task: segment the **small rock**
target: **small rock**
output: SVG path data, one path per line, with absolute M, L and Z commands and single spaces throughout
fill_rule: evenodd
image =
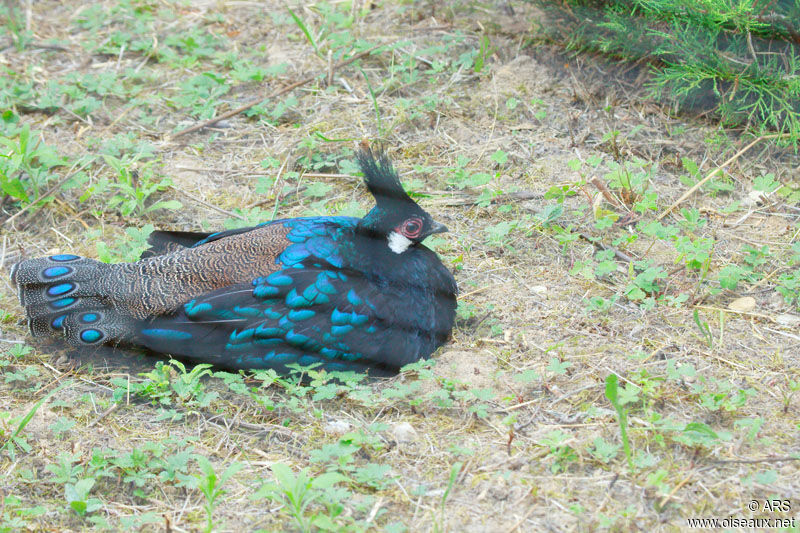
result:
M 417 440 L 418 436 L 416 431 L 410 423 L 406 422 L 401 422 L 393 427 L 393 435 L 397 442 L 402 443 L 407 442 L 411 442 Z
M 800 316 L 784 313 L 782 314 L 779 314 L 776 318 L 776 320 L 779 324 L 789 326 L 796 326 L 800 325 Z
M 752 190 L 742 199 L 742 204 L 746 206 L 753 206 L 757 205 L 765 200 L 765 195 L 762 191 Z
M 540 285 L 536 285 L 531 287 L 531 291 L 536 294 L 541 295 L 542 295 L 546 294 L 548 290 L 546 286 Z
M 753 310 L 756 306 L 756 302 L 754 298 L 749 296 L 745 297 L 738 298 L 731 302 L 728 306 L 729 309 L 734 311 L 741 312 L 749 312 Z
M 327 433 L 331 434 L 342 435 L 348 432 L 351 428 L 351 424 L 344 420 L 330 420 L 323 425 L 323 430 Z

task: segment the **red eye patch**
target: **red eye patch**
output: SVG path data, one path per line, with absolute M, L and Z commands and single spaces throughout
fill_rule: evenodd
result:
M 422 219 L 418 217 L 411 217 L 407 219 L 396 228 L 396 231 L 411 240 L 418 238 L 422 232 L 423 224 Z

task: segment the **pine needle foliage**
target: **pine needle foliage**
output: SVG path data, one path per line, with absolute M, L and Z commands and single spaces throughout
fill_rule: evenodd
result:
M 788 134 L 788 141 L 797 146 L 800 139 L 800 0 L 572 0 L 546 1 L 534 0 L 548 16 L 543 28 L 548 37 L 574 50 L 600 53 L 615 59 L 648 64 L 653 72 L 648 83 L 649 95 L 667 102 L 679 109 L 713 112 L 727 126 L 744 126 L 756 133 L 775 131 Z

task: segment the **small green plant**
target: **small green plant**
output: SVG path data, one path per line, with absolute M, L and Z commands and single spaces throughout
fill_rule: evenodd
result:
M 555 375 L 564 375 L 567 371 L 568 368 L 572 366 L 572 363 L 568 361 L 563 361 L 557 357 L 552 357 L 549 362 L 547 369 L 547 371 Z
M 621 157 L 619 146 L 617 140 L 620 134 L 620 130 L 612 130 L 605 133 L 602 137 L 601 142 L 610 144 L 609 145 L 612 153 L 615 159 L 619 160 Z
M 318 57 L 322 58 L 324 57 L 319 48 L 314 37 L 311 32 L 308 28 L 303 20 L 290 9 L 287 9 L 291 17 L 300 30 L 302 31 L 309 43 L 313 48 L 315 52 Z
M 276 481 L 264 484 L 251 498 L 255 500 L 267 498 L 286 505 L 300 530 L 305 532 L 321 525 L 326 525 L 330 523 L 330 517 L 310 510 L 311 505 L 316 502 L 324 502 L 327 498 L 327 492 L 341 482 L 349 481 L 349 478 L 338 472 L 328 472 L 312 477 L 307 469 L 302 469 L 296 476 L 289 466 L 279 463 L 274 463 L 271 468 Z
M 365 80 L 370 95 L 370 99 L 372 103 L 378 134 L 380 137 L 384 137 L 386 132 L 385 132 L 382 121 L 381 116 L 380 108 L 378 104 L 378 96 L 369 80 L 369 78 L 362 68 L 361 73 Z
M 654 265 L 649 261 L 640 261 L 630 265 L 630 270 L 639 269 L 640 271 L 631 281 L 625 289 L 625 294 L 628 299 L 635 301 L 643 300 L 648 297 L 661 292 L 662 288 L 658 281 L 667 277 L 667 274 L 662 267 Z
M 620 401 L 618 395 L 618 378 L 614 373 L 607 376 L 605 383 L 605 395 L 617 413 L 617 417 L 620 430 L 624 453 L 627 459 L 630 470 L 634 470 L 633 458 L 630 443 L 627 432 L 627 410 Z
M 131 262 L 139 261 L 141 255 L 149 246 L 147 240 L 149 236 L 155 229 L 152 224 L 148 224 L 139 229 L 132 227 L 126 228 L 124 237 L 116 240 L 113 247 L 104 241 L 98 241 L 96 247 L 99 260 L 106 263 Z M 99 235 L 100 231 L 96 232 L 89 232 L 89 238 Z
M 53 176 L 49 172 L 52 168 L 66 164 L 65 160 L 58 155 L 54 148 L 42 143 L 38 131 L 31 132 L 29 125 L 25 124 L 18 132 L 16 139 L 0 136 L 0 148 L 5 148 L 5 153 L 0 153 L 0 188 L 7 195 L 25 205 L 39 200 L 41 189 Z
M 79 479 L 76 483 L 66 483 L 64 488 L 66 500 L 72 510 L 82 517 L 99 509 L 102 507 L 102 502 L 96 498 L 90 498 L 89 495 L 95 483 L 95 479 L 89 478 Z
M 738 429 L 744 429 L 746 432 L 746 437 L 749 442 L 755 442 L 758 434 L 765 422 L 764 418 L 758 417 L 752 418 L 744 418 L 734 421 L 734 427 Z
M 647 196 L 650 180 L 657 170 L 657 166 L 638 158 L 627 160 L 621 163 L 610 161 L 606 163 L 610 170 L 603 176 L 611 189 L 619 191 L 620 197 L 625 204 L 633 205 L 635 211 L 643 212 L 649 209 L 655 209 L 653 202 L 654 196 Z M 610 138 L 615 141 L 616 136 Z M 651 200 L 646 203 L 642 200 Z
M 675 239 L 675 247 L 679 254 L 675 261 L 683 261 L 689 269 L 701 271 L 701 277 L 704 277 L 708 270 L 712 255 L 714 240 L 710 238 L 703 238 L 701 237 L 693 239 L 688 236 L 680 236 Z
M 150 400 L 154 403 L 162 405 L 170 405 L 174 399 L 180 400 L 180 404 L 198 407 L 207 407 L 219 394 L 214 391 L 208 391 L 203 382 L 204 377 L 212 375 L 211 364 L 195 364 L 189 372 L 181 361 L 171 360 L 166 363 L 158 360 L 151 371 L 139 375 L 145 379 L 141 381 L 130 381 L 120 378 L 113 379 L 112 383 L 118 387 L 114 391 L 114 401 L 120 401 L 127 395 L 131 393 Z
M 180 91 L 171 102 L 180 109 L 189 109 L 191 114 L 198 119 L 208 119 L 214 116 L 217 108 L 222 102 L 221 97 L 228 93 L 230 87 L 224 76 L 211 72 L 205 72 L 182 82 Z
M 16 428 L 7 437 L 5 422 L 0 430 L 0 435 L 5 441 L 0 450 L 7 452 L 12 460 L 16 460 L 16 449 L 27 453 L 32 449 L 25 438 L 22 433 L 24 429 L 31 420 L 41 406 L 53 396 L 71 384 L 71 382 L 67 381 L 38 400 L 28 412 L 20 418 L 12 420 L 11 423 L 17 422 Z M 3 412 L 2 415 L 8 416 L 8 412 Z
M 198 364 L 193 366 L 191 370 L 187 372 L 184 364 L 174 359 L 169 362 L 178 370 L 176 379 L 173 380 L 171 386 L 180 399 L 185 402 L 195 399 L 200 407 L 204 407 L 208 405 L 217 397 L 217 393 L 213 391 L 207 392 L 201 380 L 203 377 L 212 375 L 212 364 Z
M 213 57 L 219 50 L 229 48 L 229 42 L 202 27 L 193 27 L 188 29 L 169 33 L 164 40 L 164 44 L 152 50 L 153 43 L 142 40 L 132 42 L 131 47 L 135 46 L 144 52 L 149 53 L 155 52 L 159 62 L 186 68 L 197 67 L 199 62 L 204 59 Z M 139 31 L 134 33 L 142 34 L 147 31 L 139 27 Z
M 242 463 L 234 462 L 229 465 L 222 474 L 217 475 L 211 462 L 205 457 L 195 453 L 194 458 L 200 468 L 202 473 L 191 476 L 181 476 L 191 485 L 200 490 L 205 498 L 204 508 L 206 512 L 206 533 L 213 532 L 215 524 L 213 518 L 214 511 L 220 503 L 220 498 L 227 492 L 221 487 L 244 466 Z
M 22 4 L 8 2 L 0 5 L 0 21 L 3 21 L 5 26 L 12 36 L 12 40 L 18 51 L 22 51 L 29 45 L 32 40 L 33 34 L 26 26 L 24 18 Z
M 434 531 L 445 531 L 445 525 L 444 520 L 446 516 L 445 513 L 445 508 L 446 502 L 457 480 L 463 466 L 462 462 L 457 461 L 452 465 L 450 469 L 448 483 L 442 495 L 439 506 L 439 512 L 438 519 L 435 524 Z
M 789 268 L 778 276 L 776 289 L 784 298 L 787 303 L 797 305 L 800 309 L 800 242 L 794 242 L 791 247 L 790 252 L 790 256 L 787 261 Z
M 655 488 L 661 496 L 670 493 L 671 488 L 667 481 L 669 473 L 666 469 L 659 469 L 648 474 L 646 480 L 646 485 Z
M 39 370 L 34 366 L 29 366 L 25 365 L 12 371 L 5 372 L 4 378 L 4 382 L 8 384 L 13 384 L 22 387 L 29 386 L 36 387 L 34 378 L 38 377 L 40 374 Z
M 560 226 L 558 226 L 554 223 L 564 214 L 564 207 L 559 202 L 548 206 L 536 213 L 535 218 L 539 224 L 544 227 L 553 229 L 557 232 L 556 228 L 561 229 L 561 233 L 564 233 Z
M 49 429 L 57 439 L 62 438 L 72 429 L 74 428 L 77 423 L 76 421 L 66 417 L 62 416 L 57 419 L 54 423 L 50 424 Z
M 113 397 L 115 402 L 121 401 L 127 396 L 133 394 L 138 395 L 151 401 L 158 404 L 167 405 L 171 403 L 171 397 L 170 384 L 172 367 L 166 364 L 162 361 L 157 361 L 153 370 L 139 375 L 145 379 L 140 382 L 122 378 L 116 378 L 112 379 L 112 384 L 116 386 Z
M 537 120 L 542 121 L 546 120 L 547 114 L 547 110 L 543 108 L 546 106 L 545 102 L 542 100 L 537 98 L 533 98 L 529 104 L 535 109 L 534 116 Z
M 488 35 L 482 35 L 480 41 L 480 46 L 474 57 L 473 70 L 476 74 L 480 74 L 483 69 L 488 58 L 494 54 L 495 50 L 491 45 Z
M 134 492 L 142 496 L 145 494 L 139 489 L 144 487 L 156 477 L 154 461 L 148 449 L 144 446 L 135 448 L 129 452 L 120 454 L 113 458 L 112 463 L 118 470 L 121 475 L 124 482 L 132 484 L 135 488 Z
M 608 463 L 617 456 L 620 446 L 615 444 L 612 444 L 606 441 L 601 437 L 597 437 L 594 441 L 594 446 L 589 452 L 604 465 Z
M 493 179 L 492 175 L 484 172 L 471 172 L 466 168 L 470 161 L 466 156 L 460 155 L 456 159 L 455 166 L 447 169 L 453 176 L 447 180 L 449 184 L 460 189 L 469 188 L 476 188 L 490 183 Z
M 114 172 L 114 180 L 105 179 L 96 186 L 88 190 L 81 199 L 84 200 L 92 194 L 108 189 L 114 193 L 106 205 L 110 209 L 118 209 L 122 215 L 128 216 L 132 214 L 143 215 L 159 209 L 179 209 L 183 206 L 178 200 L 160 200 L 153 203 L 148 203 L 149 198 L 156 193 L 168 189 L 172 183 L 169 178 L 156 179 L 152 168 L 154 161 L 142 163 L 138 169 L 133 169 L 133 164 L 137 162 L 137 157 L 132 158 L 126 157 L 120 159 L 110 155 L 104 155 L 104 160 Z
M 483 70 L 488 59 L 495 51 L 491 44 L 487 34 L 481 37 L 480 43 L 478 48 L 471 48 L 461 53 L 457 59 L 453 61 L 452 66 L 458 69 L 470 69 L 476 74 L 480 74 Z
M 496 224 L 488 226 L 485 230 L 487 244 L 491 246 L 502 247 L 507 246 L 510 240 L 509 235 L 520 223 L 520 221 L 514 220 L 500 221 Z
M 678 442 L 693 447 L 701 447 L 711 449 L 718 446 L 722 443 L 732 439 L 732 435 L 728 432 L 716 431 L 706 424 L 701 422 L 691 422 L 686 424 L 682 427 L 673 435 L 673 439 Z
M 756 394 L 755 390 L 751 388 L 745 389 L 738 388 L 734 384 L 727 380 L 720 380 L 714 379 L 708 380 L 701 376 L 693 388 L 698 394 L 698 398 L 701 406 L 711 411 L 721 411 L 734 412 L 744 406 L 749 398 Z
M 553 474 L 567 471 L 570 465 L 578 460 L 578 456 L 575 450 L 566 443 L 573 438 L 569 433 L 564 432 L 560 430 L 554 430 L 549 432 L 543 437 L 539 443 L 549 448 L 549 453 L 547 457 L 553 459 L 553 463 L 550 465 L 550 469 Z
M 789 391 L 783 394 L 784 411 L 787 411 L 791 401 L 793 397 L 797 392 L 800 388 L 800 381 L 792 380 L 794 379 L 788 379 L 787 387 Z
M 80 455 L 67 452 L 61 452 L 57 458 L 57 462 L 46 465 L 45 469 L 54 475 L 52 481 L 56 483 L 76 483 L 85 469 L 79 463 Z
M 29 523 L 29 519 L 38 517 L 47 513 L 47 507 L 40 505 L 29 507 L 23 503 L 21 499 L 11 493 L 3 496 L 0 502 L 0 533 L 11 533 L 33 528 Z
M 701 321 L 697 309 L 693 309 L 693 319 L 698 328 L 703 336 L 703 338 L 710 349 L 713 347 L 714 338 L 709 325 L 707 321 Z

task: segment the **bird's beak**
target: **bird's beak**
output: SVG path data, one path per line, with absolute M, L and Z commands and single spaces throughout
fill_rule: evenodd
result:
M 444 225 L 435 221 L 434 220 L 433 224 L 426 237 L 433 234 L 447 232 L 449 231 L 447 227 Z

